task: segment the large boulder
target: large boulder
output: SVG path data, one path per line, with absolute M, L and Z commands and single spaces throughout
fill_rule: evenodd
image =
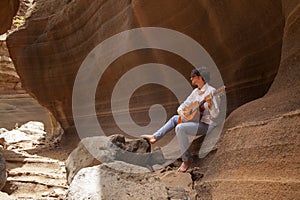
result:
M 109 166 L 103 164 L 98 166 L 90 167 L 82 169 L 79 171 L 70 185 L 68 194 L 67 199 L 120 199 L 124 200 L 128 199 L 168 199 L 167 190 L 166 188 L 158 178 L 154 178 L 151 174 L 145 174 L 148 169 L 133 165 L 132 165 L 119 161 L 111 163 Z M 121 173 L 112 169 L 118 168 L 117 164 L 118 165 L 123 168 L 131 169 L 127 171 L 140 171 L 141 173 L 137 174 L 125 173 Z
M 150 171 L 152 166 L 156 164 L 163 164 L 164 162 L 163 155 L 158 153 L 157 151 L 153 153 L 148 153 L 150 150 L 150 146 L 146 140 L 142 139 L 136 139 L 130 140 L 121 135 L 113 135 L 109 137 L 101 136 L 90 137 L 82 139 L 78 145 L 71 153 L 68 158 L 66 162 L 66 166 L 67 176 L 68 183 L 70 183 L 79 170 L 86 167 L 98 165 L 102 163 L 108 163 L 116 161 L 123 161 L 138 166 L 145 167 L 148 172 Z
M 86 138 L 81 141 L 78 145 L 71 153 L 66 161 L 66 168 L 68 184 L 69 182 L 70 184 L 73 178 L 80 169 L 87 167 L 101 164 L 103 162 L 112 162 L 115 158 L 116 150 L 111 144 L 110 140 L 106 137 L 100 137 L 102 136 L 95 138 L 97 137 Z M 93 156 L 90 151 L 86 148 L 86 145 L 94 149 L 94 152 L 98 151 L 97 155 L 98 159 Z

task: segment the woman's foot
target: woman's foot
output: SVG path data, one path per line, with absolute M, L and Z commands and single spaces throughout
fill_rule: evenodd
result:
M 141 137 L 147 140 L 152 144 L 154 144 L 156 141 L 156 137 L 155 139 L 154 135 L 141 135 Z
M 189 167 L 190 167 L 192 163 L 190 162 L 182 162 L 181 166 L 179 167 L 177 171 L 180 172 L 186 172 Z

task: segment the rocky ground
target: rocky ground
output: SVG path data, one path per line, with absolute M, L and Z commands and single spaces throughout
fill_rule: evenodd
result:
M 196 199 L 195 183 L 201 179 L 203 169 L 194 166 L 186 173 L 180 173 L 176 171 L 181 162 L 176 161 L 167 167 L 154 172 L 147 172 L 140 174 L 122 172 L 105 165 L 96 165 L 86 168 L 77 173 L 84 174 L 84 177 L 77 175 L 77 180 L 69 185 L 67 182 L 66 161 L 74 147 L 61 144 L 61 135 L 50 135 L 45 132 L 43 124 L 39 122 L 30 122 L 11 130 L 1 129 L 0 136 L 2 142 L 1 148 L 1 152 L 6 161 L 7 179 L 6 183 L 2 190 L 0 197 L 7 199 L 78 199 L 78 195 L 85 200 L 90 193 L 85 190 L 90 190 L 93 195 L 94 190 L 91 190 L 94 186 L 101 189 L 103 199 L 168 199 L 172 200 L 179 199 Z M 93 178 L 101 174 L 101 181 L 93 184 L 92 180 L 98 180 Z M 126 163 L 121 163 L 121 167 L 127 167 Z M 105 189 L 109 186 L 114 187 L 113 191 L 111 188 Z M 129 166 L 138 169 L 135 166 Z M 149 171 L 145 167 L 144 170 Z M 117 190 L 119 192 L 111 192 Z M 83 178 L 91 176 L 90 178 Z
M 265 199 L 269 197 L 273 199 L 283 199 L 287 197 L 295 199 L 300 195 L 298 189 L 300 185 L 297 179 L 299 170 L 297 167 L 299 151 L 290 145 L 291 138 L 295 144 L 299 144 L 299 128 L 298 123 L 300 115 L 300 109 L 274 116 L 264 120 L 246 122 L 235 126 L 228 127 L 215 149 L 202 160 L 196 160 L 187 173 L 178 173 L 176 170 L 181 162 L 177 161 L 158 171 L 139 175 L 119 172 L 104 165 L 96 165 L 80 171 L 76 182 L 71 183 L 72 188 L 77 185 L 74 191 L 67 183 L 66 160 L 74 147 L 60 144 L 60 137 L 50 137 L 46 134 L 34 139 L 25 141 L 14 141 L 3 135 L 5 132 L 0 135 L 8 141 L 4 146 L 3 154 L 6 160 L 7 174 L 7 182 L 2 191 L 8 194 L 5 198 L 20 199 L 77 199 L 67 193 L 77 196 L 79 187 L 82 194 L 87 194 L 86 189 L 91 190 L 95 185 L 99 188 L 103 187 L 102 191 L 103 199 L 191 199 L 197 200 L 242 198 L 247 199 Z M 280 154 L 275 155 L 273 151 L 269 151 L 269 143 L 278 143 L 275 147 L 282 149 Z M 247 154 L 247 150 L 252 148 L 260 143 L 264 143 L 261 148 Z M 94 183 L 93 173 L 101 174 L 100 182 Z M 245 139 L 238 141 L 231 139 L 242 134 Z M 269 138 L 268 133 L 277 130 L 276 134 Z M 238 156 L 245 153 L 249 156 L 245 159 Z M 277 173 L 273 174 L 274 170 L 267 171 L 271 168 L 276 168 Z M 255 136 L 258 132 L 262 133 L 260 138 Z M 104 189 L 110 185 L 115 189 Z M 223 159 L 232 161 L 224 164 Z M 241 146 L 246 150 L 238 150 Z M 21 128 L 12 131 L 22 131 Z M 93 175 L 87 179 L 83 177 Z M 288 137 L 283 133 L 289 133 Z M 293 160 L 292 155 L 296 156 Z M 272 189 L 273 193 L 269 193 Z
M 2 191 L 2 195 L 7 195 L 5 198 L 18 199 L 65 199 L 67 195 L 69 187 L 67 182 L 65 163 L 73 147 L 66 145 L 62 146 L 60 143 L 60 136 L 50 136 L 45 132 L 40 129 L 31 131 L 26 130 L 21 126 L 9 131 L 5 129 L 1 129 L 2 147 L 1 151 L 6 161 L 7 181 Z M 125 199 L 188 199 L 193 196 L 195 197 L 194 183 L 191 175 L 194 174 L 194 177 L 201 177 L 201 174 L 196 175 L 197 169 L 191 170 L 187 173 L 178 173 L 176 170 L 180 163 L 175 163 L 161 170 L 152 173 L 136 174 L 121 173 L 108 167 L 103 166 L 99 166 L 105 173 L 103 179 L 108 179 L 103 185 L 112 184 L 119 192 L 113 193 L 109 189 L 108 193 L 102 192 L 107 196 L 103 199 L 116 199 L 120 198 Z M 92 187 L 91 183 L 83 184 L 83 179 L 79 185 L 86 187 Z M 120 192 L 122 188 L 127 195 Z M 150 186 L 153 189 L 149 190 Z
M 0 137 L 4 139 L 3 148 L 1 152 L 6 161 L 7 181 L 2 191 L 8 194 L 10 198 L 15 199 L 63 199 L 66 193 L 68 187 L 66 183 L 66 176 L 64 160 L 67 155 L 67 153 L 58 146 L 58 138 L 53 137 L 49 137 L 46 133 L 28 132 L 25 135 L 21 128 L 17 128 L 7 132 L 5 129 L 1 129 Z

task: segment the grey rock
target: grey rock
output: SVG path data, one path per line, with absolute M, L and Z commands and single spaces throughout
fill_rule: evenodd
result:
M 115 153 L 116 149 L 112 148 L 111 143 L 107 137 L 101 136 L 97 136 L 99 137 L 91 137 L 83 139 L 78 145 L 76 149 L 73 150 L 66 161 L 66 164 L 67 180 L 70 184 L 73 178 L 80 169 L 90 166 L 98 165 L 104 162 L 109 162 L 114 160 L 115 158 Z
M 127 141 L 123 135 L 113 135 L 108 137 L 102 136 L 91 137 L 85 138 L 78 144 L 77 148 L 72 151 L 68 158 L 66 162 L 67 179 L 69 184 L 71 183 L 73 178 L 80 169 L 87 167 L 98 165 L 102 163 L 107 163 L 119 160 L 132 164 L 149 168 L 147 169 L 153 170 L 152 167 L 155 164 L 161 164 L 165 161 L 163 155 L 161 151 L 156 151 L 152 153 L 148 153 L 150 150 L 150 144 L 146 140 L 142 139 L 127 139 Z
M 8 200 L 14 200 L 14 198 L 10 197 L 7 193 L 3 192 L 0 191 L 0 199 L 1 199 L 5 200 L 3 199 Z
M 0 191 L 3 188 L 6 182 L 7 178 L 6 168 L 6 164 L 4 156 L 1 153 L 0 156 Z
M 115 170 L 119 166 L 129 168 L 133 171 L 139 171 L 144 172 L 149 171 L 145 168 L 118 161 L 104 164 L 98 166 L 90 167 L 82 169 L 77 173 L 70 185 L 67 197 L 68 200 L 79 199 L 116 199 L 129 200 L 136 199 L 134 200 L 155 199 L 167 199 L 167 192 L 165 187 L 159 179 L 153 177 L 149 174 L 125 173 Z

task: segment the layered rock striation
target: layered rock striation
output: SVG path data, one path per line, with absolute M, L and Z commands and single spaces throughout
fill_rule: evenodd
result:
M 38 0 L 34 11 L 23 29 L 9 36 L 8 41 L 8 46 L 24 88 L 44 106 L 50 110 L 65 130 L 71 130 L 74 126 L 72 111 L 72 92 L 75 78 L 79 68 L 84 59 L 94 47 L 109 37 L 126 30 L 139 27 L 161 27 L 175 30 L 185 34 L 194 39 L 206 49 L 217 65 L 227 88 L 228 112 L 245 103 L 264 95 L 270 86 L 277 72 L 280 60 L 284 17 L 282 13 L 281 1 L 240 1 L 236 2 L 216 1 L 176 1 L 172 0 L 156 1 L 131 1 L 127 0 L 115 1 L 88 1 L 84 0 L 72 1 L 48 1 Z M 101 78 L 96 95 L 96 108 L 98 119 L 107 134 L 123 133 L 115 124 L 111 110 L 111 95 L 115 85 L 122 75 L 140 64 L 150 63 L 159 63 L 168 65 L 175 69 L 185 76 L 188 81 L 192 66 L 186 60 L 169 52 L 155 49 L 145 49 L 131 52 L 120 57 L 112 63 Z M 132 97 L 130 114 L 139 125 L 146 125 L 149 121 L 147 111 L 152 104 L 159 103 L 167 107 L 168 117 L 174 113 L 179 103 L 172 92 L 165 88 L 154 85 L 148 85 L 137 91 Z
M 9 55 L 5 40 L 0 40 L 0 93 L 1 95 L 14 94 L 25 94 L 26 92 L 22 87 L 20 79 L 18 75 L 15 70 L 13 63 Z
M 24 24 L 27 15 L 28 17 L 34 3 L 34 0 L 21 0 L 19 6 L 19 1 L 12 1 L 14 0 L 7 1 L 5 0 L 0 2 L 1 7 L 1 14 L 3 14 L 0 20 L 8 20 L 6 25 L 4 21 L 1 21 L 1 29 L 4 34 L 0 35 L 0 114 L 0 124 L 1 128 L 11 129 L 16 127 L 31 120 L 39 120 L 44 122 L 48 133 L 57 134 L 60 130 L 60 126 L 52 115 L 33 98 L 24 90 L 19 76 L 16 71 L 13 61 L 10 56 L 7 46 L 6 37 L 14 31 L 18 31 L 21 25 Z
M 300 62 L 300 25 L 300 3 L 294 4 L 282 1 L 283 11 L 286 20 L 283 39 L 283 43 L 280 66 L 279 70 L 274 82 L 267 94 L 263 97 L 244 105 L 232 112 L 226 121 L 224 133 L 221 141 L 218 145 L 218 150 L 212 161 L 204 163 L 208 168 L 203 179 L 199 184 L 197 188 L 199 194 L 205 194 L 204 199 L 298 199 L 300 194 L 300 167 L 300 127 L 300 92 L 300 82 L 299 78 L 300 72 L 299 66 Z

